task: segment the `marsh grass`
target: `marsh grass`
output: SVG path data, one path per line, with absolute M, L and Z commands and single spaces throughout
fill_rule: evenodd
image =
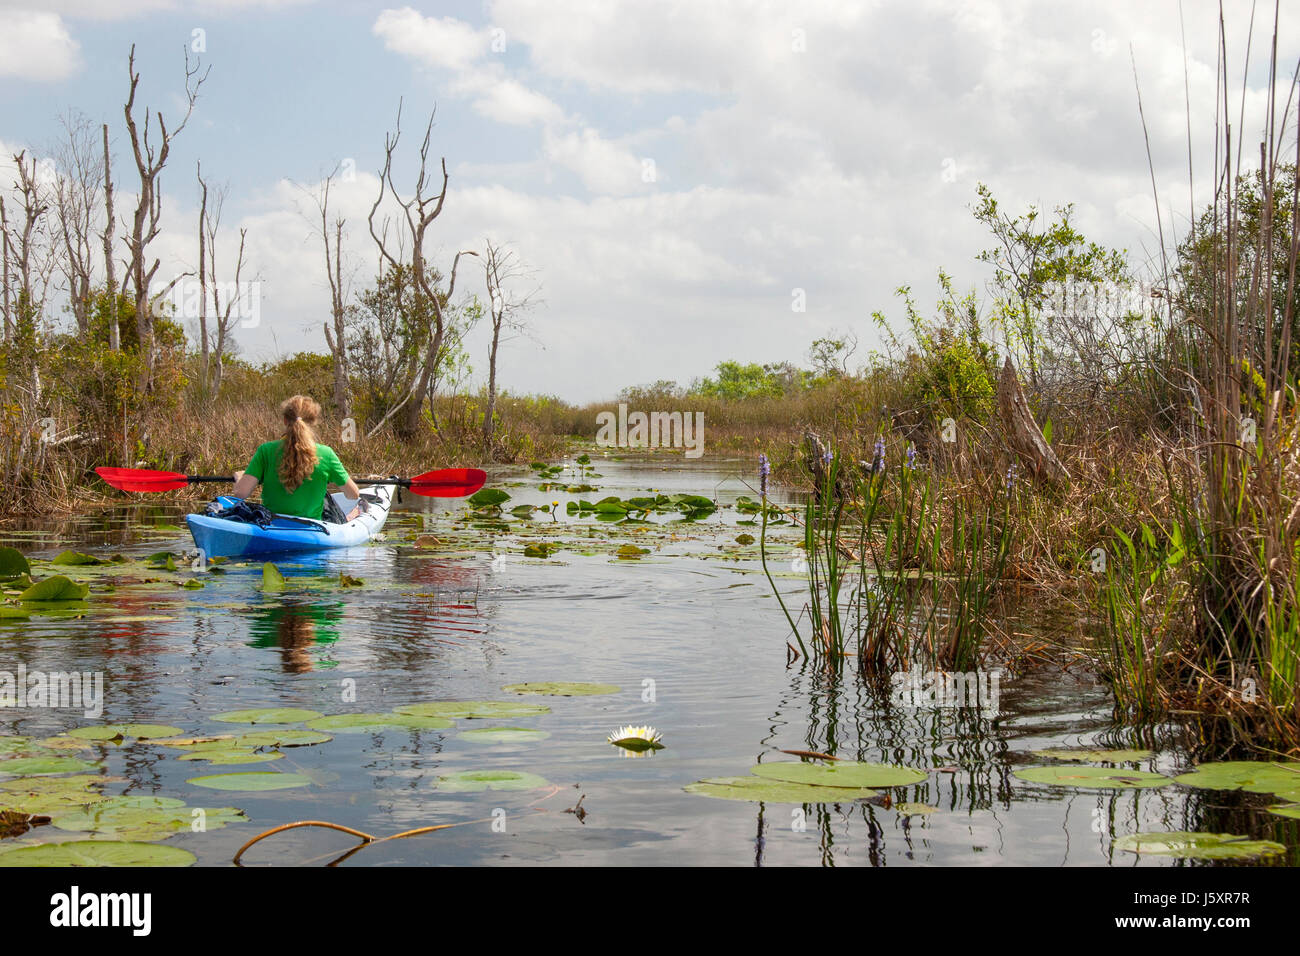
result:
M 1012 545 L 1012 491 L 991 480 L 951 484 L 929 467 L 918 467 L 913 456 L 891 468 L 886 464 L 882 439 L 869 463 L 829 451 L 811 478 L 816 489 L 804 506 L 804 549 L 807 567 L 806 602 L 799 616 L 792 615 L 772 581 L 802 654 L 835 668 L 854 655 L 864 676 L 924 664 L 956 670 L 972 669 L 982 663 L 990 607 Z

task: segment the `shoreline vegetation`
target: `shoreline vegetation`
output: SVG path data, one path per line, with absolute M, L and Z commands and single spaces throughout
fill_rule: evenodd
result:
M 119 498 L 91 478 L 95 465 L 125 465 L 201 473 L 239 469 L 256 443 L 279 433 L 273 407 L 288 394 L 312 394 L 325 406 L 319 438 L 338 449 L 353 474 L 415 472 L 426 467 L 530 462 L 593 448 L 603 414 L 619 407 L 704 416 L 704 456 L 725 454 L 764 460 L 768 480 L 808 493 L 803 510 L 808 577 L 804 600 L 786 606 L 791 651 L 835 674 L 848 664 L 867 682 L 901 669 L 973 670 L 1007 659 L 991 621 L 1012 583 L 1076 610 L 1093 625 L 1091 653 L 1123 719 L 1142 723 L 1192 714 L 1215 718 L 1232 742 L 1278 754 L 1300 750 L 1300 375 L 1296 102 L 1270 103 L 1261 136 L 1230 126 L 1227 102 L 1215 104 L 1214 198 L 1175 224 L 1161 221 L 1162 257 L 1146 266 L 1081 234 L 1069 205 L 1009 211 L 981 184 L 971 209 L 986 235 L 987 292 L 961 292 L 941 270 L 933 309 L 904 287 L 892 312 L 812 342 L 805 362 L 720 363 L 712 376 L 683 387 L 669 380 L 627 388 L 612 401 L 578 407 L 551 397 L 513 396 L 496 381 L 495 358 L 503 333 L 523 331 L 530 274 L 500 247 L 458 253 L 446 276 L 424 258 L 425 240 L 449 187 L 424 166 L 404 193 L 391 172 L 401 119 L 388 139 L 380 199 L 406 210 L 411 233 L 393 254 L 380 242 L 382 270 L 352 302 L 335 290 L 326 354 L 303 353 L 256 367 L 231 353 L 237 314 L 204 286 L 196 318 L 152 291 L 149 250 L 164 152 L 136 154 L 142 211 L 124 242 L 129 270 L 116 281 L 111 231 L 102 268 L 93 261 L 102 221 L 114 221 L 107 151 L 96 161 L 93 131 L 70 122 L 68 151 L 86 162 L 63 164 L 52 185 L 22 153 L 5 224 L 4 342 L 0 350 L 0 513 L 58 513 Z M 488 386 L 470 392 L 465 332 L 480 320 L 493 327 Z M 453 295 L 462 255 L 484 260 L 499 286 L 490 303 Z M 341 274 L 326 182 L 317 197 L 328 275 Z M 67 276 L 71 318 L 51 315 L 50 275 Z M 186 63 L 190 110 L 205 75 Z M 201 243 L 214 242 L 215 222 L 200 219 Z M 877 350 L 859 352 L 859 336 L 879 341 Z

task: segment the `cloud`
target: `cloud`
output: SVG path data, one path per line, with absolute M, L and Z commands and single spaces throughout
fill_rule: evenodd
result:
M 79 68 L 79 44 L 71 37 L 58 14 L 14 9 L 0 9 L 0 76 L 39 82 L 53 82 L 65 80 Z
M 488 34 L 454 18 L 425 17 L 409 6 L 398 10 L 384 10 L 378 16 L 373 26 L 373 32 L 384 41 L 386 48 L 417 60 L 426 67 L 463 71 L 473 66 L 490 47 Z

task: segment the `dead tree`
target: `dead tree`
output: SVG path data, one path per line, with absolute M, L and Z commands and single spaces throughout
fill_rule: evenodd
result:
M 443 355 L 448 322 L 442 302 L 450 299 L 454 289 L 459 258 L 463 255 L 478 255 L 472 251 L 461 251 L 456 254 L 445 294 L 433 287 L 426 266 L 425 241 L 428 228 L 441 213 L 447 193 L 448 177 L 445 158 L 441 160 L 441 187 L 433 194 L 428 162 L 434 114 L 430 116 L 419 152 L 420 162 L 413 194 L 404 201 L 393 180 L 393 156 L 400 139 L 401 106 L 400 102 L 394 131 L 385 138 L 385 162 L 379 177 L 380 189 L 368 217 L 369 232 L 378 247 L 382 263 L 393 269 L 409 267 L 418 295 L 427 301 L 433 320 L 424 352 L 406 395 L 386 412 L 371 434 L 379 430 L 400 410 L 404 411 L 406 433 L 412 433 L 416 430 L 424 400 L 429 398 L 431 406 L 438 364 Z M 387 239 L 387 220 L 376 230 L 376 216 L 386 194 L 391 192 L 393 200 L 401 211 L 406 231 L 400 238 L 399 255 L 402 249 L 409 248 L 409 261 L 403 262 L 389 250 Z
M 218 279 L 217 241 L 222 213 L 228 191 L 226 186 L 218 187 L 210 204 L 207 184 L 200 175 L 201 197 L 200 236 L 200 321 L 202 384 L 205 394 L 216 396 L 219 392 L 224 370 L 224 359 L 230 347 L 235 323 L 239 316 L 234 310 L 243 300 L 242 276 L 245 265 L 246 228 L 239 229 L 239 242 L 233 281 L 224 283 Z M 209 294 L 212 307 L 212 325 L 208 321 Z M 207 273 L 202 273 L 206 262 Z
M 1048 444 L 1029 409 L 1025 393 L 1018 380 L 1013 362 L 1008 355 L 1000 376 L 997 397 L 1000 417 L 1011 448 L 1026 464 L 1029 472 L 1038 480 L 1048 483 L 1069 483 L 1069 473 Z
M 152 307 L 149 290 L 160 264 L 158 259 L 147 265 L 147 247 L 158 235 L 161 210 L 160 174 L 166 163 L 174 137 L 184 129 L 193 112 L 200 88 L 208 73 L 198 76 L 199 64 L 191 66 L 187 47 L 185 57 L 186 111 L 181 123 L 169 131 L 162 113 L 156 113 L 158 134 L 161 138 L 160 146 L 150 142 L 151 113 L 146 107 L 142 129 L 137 123 L 134 113 L 135 101 L 140 75 L 134 70 L 134 44 L 128 59 L 129 95 L 123 110 L 139 181 L 137 203 L 127 238 L 128 272 L 132 286 L 138 343 L 145 358 L 145 388 L 151 383 L 155 354 L 155 340 Z
M 334 399 L 340 418 L 351 418 L 350 372 L 347 347 L 346 322 L 349 290 L 344 278 L 342 246 L 346 221 L 342 216 L 330 221 L 329 212 L 329 195 L 338 168 L 322 181 L 319 193 L 313 195 L 319 218 L 319 233 L 323 241 L 325 270 L 331 293 L 330 319 L 323 324 L 324 335 L 332 357 Z
M 105 209 L 105 218 L 102 239 L 107 294 L 109 302 L 108 316 L 109 320 L 109 348 L 115 351 L 120 350 L 120 331 L 118 321 L 116 267 L 114 256 L 114 231 L 116 227 L 114 208 L 108 128 L 106 122 L 102 127 L 103 164 Z
M 531 283 L 534 273 L 522 263 L 514 251 L 486 240 L 483 260 L 491 326 L 491 342 L 489 354 L 488 392 L 483 425 L 483 442 L 485 450 L 491 453 L 497 392 L 497 363 L 499 346 L 517 333 L 526 332 L 525 313 L 536 304 L 535 297 L 540 290 L 537 286 L 523 294 L 513 288 L 520 282 Z
M 7 212 L 3 217 L 6 268 L 12 258 L 15 267 L 18 290 L 16 301 L 9 304 L 6 310 L 8 335 L 34 335 L 38 318 L 43 312 L 46 287 L 51 263 L 48 256 L 43 255 L 40 245 L 45 217 L 50 208 L 50 201 L 37 176 L 37 163 L 34 156 L 28 160 L 25 149 L 12 157 L 19 177 L 12 187 L 17 196 L 22 215 L 21 224 L 9 225 Z
M 62 118 L 64 138 L 56 153 L 57 174 L 54 199 L 59 239 L 63 248 L 60 268 L 67 286 L 70 306 L 79 331 L 83 336 L 88 333 L 94 270 L 93 240 L 96 233 L 100 171 L 91 124 L 85 117 L 71 113 Z

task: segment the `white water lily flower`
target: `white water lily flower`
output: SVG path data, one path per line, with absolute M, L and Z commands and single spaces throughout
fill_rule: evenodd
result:
M 640 751 L 652 749 L 663 749 L 662 734 L 650 726 L 635 726 L 630 725 L 621 727 L 608 737 L 609 743 L 631 750 Z

